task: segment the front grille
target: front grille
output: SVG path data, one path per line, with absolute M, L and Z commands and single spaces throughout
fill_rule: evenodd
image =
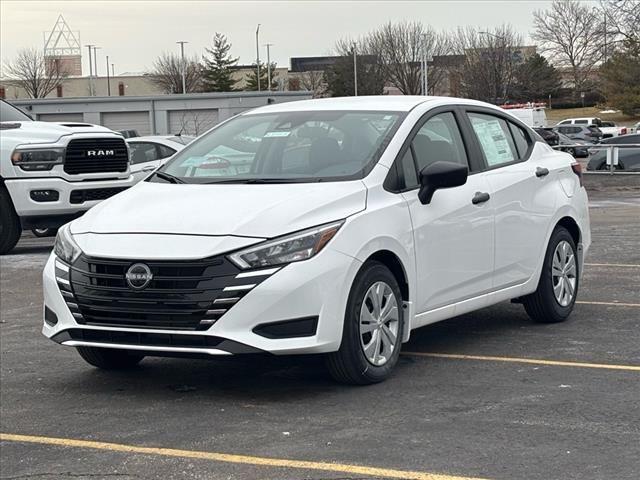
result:
M 90 139 L 79 139 L 71 140 L 66 149 L 64 171 L 69 174 L 79 174 L 112 172 L 126 172 L 129 162 L 128 151 L 124 140 L 120 138 L 92 138 Z
M 70 203 L 75 204 L 80 204 L 87 201 L 104 200 L 113 196 L 125 190 L 130 187 L 111 187 L 109 188 L 99 188 L 91 189 L 73 190 L 70 194 Z
M 56 274 L 59 287 L 76 322 L 80 324 L 119 327 L 151 328 L 175 330 L 205 330 L 211 326 L 248 292 L 271 275 L 276 269 L 253 272 L 249 277 L 223 256 L 197 260 L 174 261 L 118 260 L 90 258 L 83 255 L 71 267 L 56 261 Z M 142 263 L 149 267 L 154 277 L 144 289 L 138 290 L 128 285 L 125 275 L 131 265 Z

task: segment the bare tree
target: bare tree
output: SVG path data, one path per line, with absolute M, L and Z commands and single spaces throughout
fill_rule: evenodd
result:
M 326 89 L 326 85 L 324 79 L 324 75 L 322 71 L 307 71 L 301 73 L 299 77 L 303 88 L 308 91 L 312 92 L 313 98 L 322 97 Z
M 19 51 L 14 61 L 5 64 L 5 70 L 7 75 L 10 79 L 7 83 L 13 86 L 23 89 L 30 98 L 44 98 L 60 85 L 62 85 L 68 76 L 68 71 L 60 67 L 59 60 L 46 58 L 43 51 L 35 48 L 27 48 Z
M 168 53 L 164 52 L 154 61 L 152 69 L 147 73 L 152 82 L 164 89 L 168 93 L 182 93 L 182 59 L 176 54 Z M 191 58 L 185 58 L 184 64 L 185 74 L 185 88 L 187 93 L 200 90 L 202 75 L 202 69 L 196 57 Z
M 604 18 L 607 34 L 613 36 L 612 40 L 615 44 L 619 39 L 624 42 L 636 44 L 640 43 L 640 0 L 601 0 L 600 3 L 604 13 Z
M 574 83 L 575 93 L 585 90 L 588 86 L 588 81 L 595 67 L 602 60 L 604 32 L 602 11 L 591 7 L 585 3 L 574 0 L 558 0 L 553 2 L 549 10 L 539 10 L 534 13 L 534 31 L 533 38 L 539 42 L 543 53 L 547 54 L 556 66 L 570 69 Z
M 430 26 L 425 26 L 419 22 L 404 22 L 395 23 L 389 22 L 366 36 L 366 48 L 368 52 L 379 57 L 384 70 L 385 79 L 396 87 L 405 95 L 416 95 L 422 93 L 422 85 L 420 63 L 423 58 L 448 54 L 451 52 L 451 42 L 446 34 L 437 32 Z M 428 86 L 429 92 L 433 93 L 446 76 L 446 70 L 439 68 L 431 68 L 428 72 Z
M 494 103 L 504 102 L 508 99 L 514 83 L 516 69 L 524 60 L 522 51 L 519 47 L 522 43 L 522 37 L 509 25 L 504 25 L 489 31 L 479 31 L 472 27 L 458 29 L 455 39 L 455 49 L 462 60 L 459 73 L 461 93 L 467 97 Z

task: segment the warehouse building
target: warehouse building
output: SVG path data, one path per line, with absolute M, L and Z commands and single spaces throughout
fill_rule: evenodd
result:
M 168 135 L 172 134 L 197 135 L 201 134 L 218 123 L 243 111 L 272 103 L 278 103 L 312 98 L 310 92 L 235 92 L 231 93 L 210 93 L 163 95 L 128 97 L 91 97 L 34 99 L 15 100 L 11 102 L 38 121 L 81 122 L 102 125 L 116 131 L 127 130 L 136 130 L 139 135 Z

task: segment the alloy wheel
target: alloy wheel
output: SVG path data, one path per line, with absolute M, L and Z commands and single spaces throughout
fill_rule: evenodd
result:
M 577 270 L 575 257 L 572 246 L 565 239 L 557 244 L 553 255 L 552 268 L 552 281 L 555 298 L 559 305 L 563 307 L 570 305 L 574 298 L 575 294 L 577 278 L 576 274 Z
M 388 362 L 394 352 L 398 342 L 399 312 L 397 299 L 389 285 L 380 281 L 375 283 L 367 290 L 361 307 L 359 323 L 361 345 L 366 358 L 372 365 L 381 366 Z

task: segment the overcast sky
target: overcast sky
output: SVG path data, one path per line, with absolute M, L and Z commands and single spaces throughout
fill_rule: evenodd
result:
M 103 48 L 98 53 L 98 68 L 101 75 L 105 73 L 105 55 L 109 55 L 117 74 L 125 72 L 141 72 L 150 67 L 155 57 L 163 51 L 179 51 L 178 40 L 189 41 L 185 48 L 188 54 L 201 54 L 216 31 L 226 34 L 233 46 L 231 52 L 245 64 L 255 60 L 255 32 L 257 23 L 261 23 L 260 44 L 271 43 L 272 58 L 281 66 L 288 66 L 290 57 L 329 54 L 336 40 L 343 37 L 357 37 L 388 21 L 419 20 L 438 29 L 450 29 L 468 25 L 486 28 L 509 22 L 527 39 L 532 26 L 532 11 L 549 7 L 551 1 L 379 1 L 199 1 L 158 0 L 135 1 L 114 0 L 52 1 L 0 0 L 0 53 L 3 61 L 10 60 L 20 48 L 43 46 L 43 31 L 51 30 L 61 12 L 73 31 L 79 31 L 82 45 L 95 44 Z M 83 48 L 84 73 L 88 70 L 87 49 Z M 261 58 L 265 57 L 265 49 L 261 44 Z

